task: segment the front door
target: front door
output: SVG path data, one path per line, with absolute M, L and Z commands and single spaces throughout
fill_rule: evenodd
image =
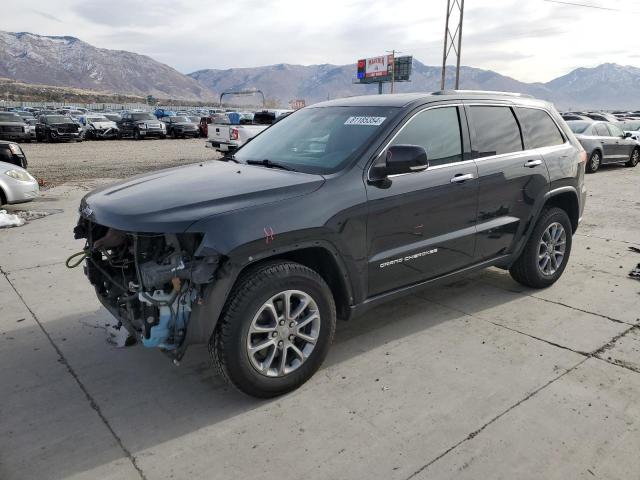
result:
M 378 294 L 458 270 L 473 263 L 478 182 L 476 165 L 473 160 L 464 160 L 465 143 L 469 139 L 462 135 L 461 125 L 466 125 L 461 107 L 445 106 L 426 109 L 412 117 L 399 131 L 389 145 L 418 145 L 425 148 L 430 166 L 424 171 L 390 177 L 386 183 L 367 183 L 369 210 L 367 234 L 368 238 L 368 261 L 369 297 Z M 384 161 L 386 150 L 378 158 L 377 162 Z

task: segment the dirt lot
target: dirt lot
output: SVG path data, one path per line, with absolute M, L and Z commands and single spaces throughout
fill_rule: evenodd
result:
M 48 186 L 54 186 L 69 181 L 80 182 L 97 178 L 122 178 L 152 170 L 217 158 L 215 151 L 205 148 L 205 139 L 168 139 L 164 140 L 149 139 L 141 141 L 129 140 L 87 141 L 79 143 L 41 143 L 21 144 L 29 163 L 29 169 L 36 177 L 45 181 Z
M 640 255 L 628 247 L 640 246 L 640 168 L 608 167 L 586 178 L 589 195 L 583 221 L 574 238 L 570 261 L 561 279 L 548 290 L 531 290 L 515 283 L 505 271 L 490 269 L 449 285 L 428 289 L 385 305 L 349 322 L 339 322 L 333 347 L 320 371 L 299 390 L 273 400 L 258 400 L 238 394 L 213 373 L 205 346 L 193 346 L 177 368 L 161 352 L 140 347 L 118 348 L 112 338 L 114 318 L 101 307 L 81 268 L 67 269 L 63 262 L 84 245 L 72 237 L 79 201 L 98 175 L 112 177 L 210 157 L 200 141 L 164 141 L 26 145 L 34 170 L 58 182 L 65 178 L 82 181 L 50 188 L 31 206 L 7 206 L 11 212 L 26 208 L 59 212 L 0 233 L 0 393 L 0 476 L 1 480 L 53 478 L 94 479 L 218 479 L 273 478 L 401 480 L 482 479 L 552 480 L 579 479 L 637 480 L 640 462 L 640 285 L 626 274 L 640 261 Z

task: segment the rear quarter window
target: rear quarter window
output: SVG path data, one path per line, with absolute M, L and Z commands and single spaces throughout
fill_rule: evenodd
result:
M 521 151 L 523 150 L 521 132 L 513 112 L 510 107 L 504 106 L 471 106 L 469 109 L 471 122 L 475 135 L 473 149 L 479 157 L 484 157 L 504 154 Z
M 544 147 L 562 145 L 565 141 L 563 136 L 555 123 L 546 111 L 537 109 L 530 108 L 518 107 L 516 111 L 523 133 L 525 145 L 526 149 L 534 149 Z

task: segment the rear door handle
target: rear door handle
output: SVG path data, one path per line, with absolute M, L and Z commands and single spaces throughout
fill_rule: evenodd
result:
M 452 183 L 462 183 L 468 180 L 474 179 L 474 175 L 470 173 L 466 173 L 468 174 L 458 174 L 451 178 L 450 181 Z
M 542 164 L 542 161 L 538 159 L 539 160 L 531 160 L 527 161 L 524 165 L 524 167 L 533 168 Z

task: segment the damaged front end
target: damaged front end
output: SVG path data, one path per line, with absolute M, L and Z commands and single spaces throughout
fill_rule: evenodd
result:
M 118 327 L 124 326 L 130 334 L 147 347 L 157 347 L 169 354 L 175 359 L 180 359 L 184 353 L 187 332 L 194 307 L 203 301 L 206 287 L 212 283 L 221 259 L 217 255 L 197 256 L 198 248 L 202 240 L 202 234 L 163 234 L 124 232 L 94 223 L 82 216 L 74 230 L 75 238 L 86 238 L 84 269 L 101 302 L 119 321 Z

